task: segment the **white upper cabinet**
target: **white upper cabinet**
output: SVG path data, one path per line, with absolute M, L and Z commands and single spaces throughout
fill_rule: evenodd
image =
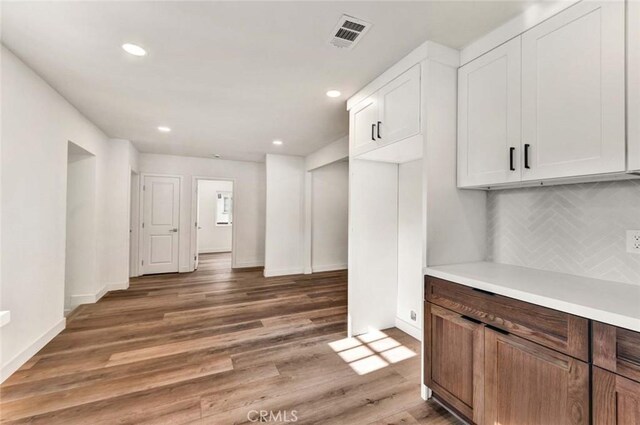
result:
M 628 70 L 628 93 L 627 98 L 628 104 L 627 119 L 628 133 L 628 156 L 629 170 L 640 172 L 640 1 L 629 1 L 627 13 L 628 21 L 627 25 L 628 31 L 628 58 L 627 62 Z
M 379 108 L 379 119 L 376 125 L 379 125 L 379 137 L 382 144 L 393 143 L 419 133 L 420 129 L 420 66 L 417 65 L 412 68 L 379 90 L 378 94 Z
M 351 126 L 351 146 L 354 151 L 366 151 L 375 148 L 377 145 L 376 131 L 378 116 L 378 106 L 376 96 L 371 96 L 363 101 L 352 109 L 350 122 Z
M 375 149 L 407 138 L 420 133 L 420 65 L 415 65 L 368 97 L 360 102 L 350 110 L 350 135 L 351 155 L 357 156 Z
M 621 172 L 626 171 L 625 156 L 625 4 L 620 1 L 597 2 L 585 1 L 572 6 L 523 34 L 522 39 L 522 108 L 523 180 L 539 180 Z
M 520 155 L 521 151 L 521 39 L 517 37 L 460 68 L 458 74 L 458 186 L 463 187 L 485 186 L 520 181 L 521 175 Z

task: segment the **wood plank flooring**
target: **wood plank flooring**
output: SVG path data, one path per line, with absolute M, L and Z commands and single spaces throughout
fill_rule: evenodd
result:
M 150 276 L 132 280 L 129 290 L 110 292 L 97 303 L 78 307 L 67 320 L 67 328 L 18 371 L 0 386 L 0 423 L 70 424 L 249 424 L 254 422 L 314 424 L 361 425 L 421 424 L 438 425 L 459 423 L 437 404 L 420 400 L 420 347 L 417 341 L 396 329 L 358 339 L 346 340 L 346 315 L 347 295 L 346 272 L 331 272 L 300 276 L 263 278 L 261 269 L 232 271 L 228 254 L 202 255 L 199 270 L 193 273 Z

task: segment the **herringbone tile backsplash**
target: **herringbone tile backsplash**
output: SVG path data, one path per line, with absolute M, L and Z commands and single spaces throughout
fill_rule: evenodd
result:
M 626 230 L 640 229 L 640 181 L 621 181 L 492 191 L 488 193 L 488 260 L 496 262 L 580 275 L 601 279 L 640 284 L 640 255 L 626 253 Z

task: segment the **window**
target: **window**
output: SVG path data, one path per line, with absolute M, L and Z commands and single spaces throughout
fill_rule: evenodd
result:
M 232 225 L 232 211 L 233 209 L 232 192 L 217 192 L 216 217 L 216 226 L 228 226 Z

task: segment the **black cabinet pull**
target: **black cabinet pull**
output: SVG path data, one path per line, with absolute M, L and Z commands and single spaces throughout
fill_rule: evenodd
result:
M 465 315 L 462 315 L 461 318 L 467 321 L 469 321 L 476 324 L 482 324 L 482 322 L 478 320 Z
M 515 147 L 510 147 L 510 171 L 514 171 L 516 170 L 514 162 L 514 159 Z
M 529 160 L 529 154 L 530 144 L 525 144 L 524 147 L 524 166 L 526 169 L 530 169 Z
M 488 291 L 476 288 L 472 288 L 472 290 L 483 294 L 491 296 L 495 296 L 497 294 Z
M 504 335 L 508 335 L 510 334 L 509 332 L 491 325 L 486 325 L 486 329 L 487 328 L 491 330 Z
M 374 124 L 372 124 L 371 133 L 371 140 L 373 141 L 377 140 L 375 138 L 375 129 L 376 125 Z
M 380 139 L 381 137 L 380 133 L 380 129 L 381 121 L 378 121 L 377 124 L 377 138 Z

